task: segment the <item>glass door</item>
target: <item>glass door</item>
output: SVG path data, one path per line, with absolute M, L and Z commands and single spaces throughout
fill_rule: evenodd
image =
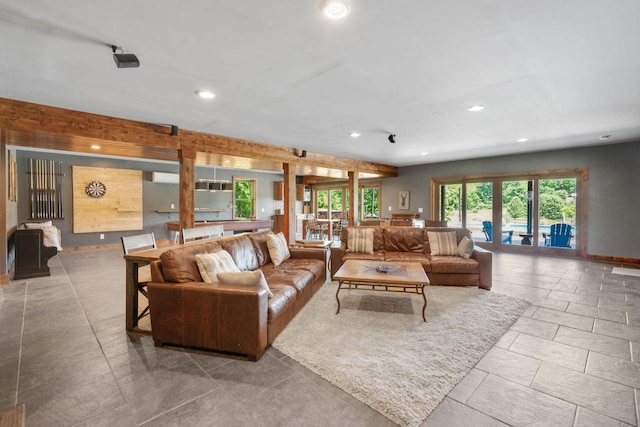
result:
M 472 240 L 479 242 L 492 242 L 492 237 L 490 227 L 493 221 L 493 182 L 481 182 L 467 183 L 465 187 L 466 191 L 466 200 L 463 219 L 466 228 L 472 232 Z
M 552 251 L 561 250 L 566 251 L 575 250 L 577 232 L 576 215 L 577 197 L 576 178 L 558 178 L 556 179 L 540 179 L 539 184 L 539 201 L 538 218 L 539 226 L 538 245 Z
M 500 223 L 493 224 L 493 237 L 498 244 L 532 246 L 535 226 L 533 213 L 534 197 L 533 189 L 534 185 L 534 180 L 516 180 L 510 181 L 506 180 L 502 182 L 502 196 L 501 219 Z

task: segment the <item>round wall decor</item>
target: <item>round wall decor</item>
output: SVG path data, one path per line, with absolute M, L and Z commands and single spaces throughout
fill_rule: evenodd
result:
M 96 198 L 100 198 L 104 196 L 106 192 L 106 185 L 99 181 L 91 181 L 86 185 L 85 190 L 86 194 L 91 197 Z

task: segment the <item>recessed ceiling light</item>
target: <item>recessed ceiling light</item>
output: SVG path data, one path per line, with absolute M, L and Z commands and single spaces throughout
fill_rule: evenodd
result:
M 528 141 L 528 138 L 526 138 L 522 137 L 524 138 L 520 138 L 516 141 L 518 142 L 522 142 L 520 143 Z
M 422 156 L 427 155 L 430 153 L 426 152 L 421 152 L 420 155 L 424 155 Z
M 601 140 L 607 140 L 611 138 L 611 135 L 603 135 L 598 138 Z
M 199 96 L 204 99 L 211 99 L 215 98 L 216 94 L 211 91 L 207 90 L 197 90 L 195 93 Z
M 350 12 L 350 6 L 348 0 L 322 0 L 320 4 L 320 8 L 327 17 L 331 19 L 341 19 L 347 16 Z
M 101 148 L 101 146 L 96 144 L 92 145 L 91 146 L 92 149 L 96 149 L 97 150 Z
M 361 134 L 357 132 L 352 132 L 350 135 L 351 137 L 356 138 L 361 136 Z
M 486 107 L 483 105 L 475 105 L 468 107 L 468 110 L 474 112 L 480 111 L 484 109 Z

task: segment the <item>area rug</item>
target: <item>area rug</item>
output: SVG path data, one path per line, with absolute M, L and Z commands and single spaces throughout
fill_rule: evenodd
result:
M 356 290 L 340 292 L 341 309 L 339 314 L 335 314 L 337 306 L 335 296 L 336 282 L 324 285 L 273 343 L 274 347 L 401 426 L 418 426 L 450 391 L 475 365 L 529 305 L 528 301 L 480 289 L 432 286 L 427 289 L 427 323 L 423 322 L 421 314 L 423 299 L 417 295 Z

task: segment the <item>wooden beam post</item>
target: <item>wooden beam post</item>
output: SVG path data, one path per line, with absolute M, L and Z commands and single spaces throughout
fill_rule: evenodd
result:
M 359 225 L 359 208 L 360 204 L 359 199 L 359 180 L 357 171 L 348 171 L 349 183 L 349 189 L 350 193 L 349 206 L 349 226 Z
M 297 165 L 289 163 L 283 163 L 284 175 L 284 216 L 285 232 L 284 232 L 287 242 L 292 243 L 296 240 L 296 220 L 295 213 L 296 191 L 296 177 L 295 173 Z
M 195 225 L 195 207 L 194 203 L 195 193 L 195 160 L 196 152 L 191 148 L 181 148 L 179 151 L 179 161 L 180 165 L 179 174 L 179 185 L 180 189 L 179 200 L 179 213 L 180 231 L 184 228 L 193 228 Z

